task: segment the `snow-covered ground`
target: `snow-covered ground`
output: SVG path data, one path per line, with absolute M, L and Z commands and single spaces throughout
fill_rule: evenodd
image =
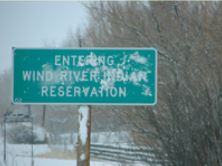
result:
M 8 144 L 8 142 L 6 146 L 7 156 L 7 161 L 6 165 L 4 164 L 3 159 L 3 148 L 4 150 L 3 142 L 1 134 L 0 135 L 0 166 L 31 166 L 31 156 L 32 146 L 28 144 Z M 60 144 L 62 145 L 55 145 L 51 146 L 45 145 L 35 145 L 33 146 L 34 158 L 34 166 L 76 166 L 76 160 L 59 159 L 49 158 L 44 157 L 44 158 L 39 157 L 39 156 L 55 150 L 73 150 L 74 147 L 73 144 L 66 144 L 66 149 L 64 149 L 64 145 Z M 116 140 L 118 137 L 121 141 L 120 136 L 123 140 L 126 139 L 128 135 L 125 133 L 109 133 L 109 137 L 108 137 L 107 133 L 93 133 L 94 141 L 92 142 L 100 142 L 104 143 L 105 138 L 109 138 L 112 137 L 108 143 L 110 145 L 116 145 Z M 92 158 L 91 162 L 91 166 L 129 166 L 129 164 L 123 164 L 115 162 L 94 160 Z M 133 163 L 135 164 L 130 164 L 130 166 L 146 166 L 140 163 Z M 124 146 L 123 141 L 120 145 Z M 59 146 L 56 149 L 55 148 L 55 146 Z
M 74 160 L 65 160 L 51 159 L 35 158 L 34 161 L 34 166 L 76 166 L 76 161 Z M 10 160 L 7 164 L 7 166 L 31 166 L 31 159 L 26 157 L 17 157 L 13 160 Z M 91 161 L 90 165 L 91 164 L 93 166 L 120 166 L 120 164 L 112 162 L 103 162 Z
M 1 150 L 0 151 L 0 166 L 31 166 L 31 145 L 21 145 L 11 144 L 7 144 L 7 161 L 6 165 L 4 164 L 3 159 L 3 145 L 1 142 L 0 146 Z M 34 166 L 76 166 L 76 160 L 55 159 L 50 159 L 37 157 L 38 155 L 43 154 L 44 154 L 51 151 L 51 149 L 47 146 L 49 145 L 34 145 Z M 107 161 L 91 161 L 91 166 L 122 166 L 124 165 L 120 163 Z M 130 166 L 144 166 L 143 164 L 139 163 L 133 163 L 135 164 L 130 164 Z M 127 164 L 123 166 L 125 166 L 129 165 Z

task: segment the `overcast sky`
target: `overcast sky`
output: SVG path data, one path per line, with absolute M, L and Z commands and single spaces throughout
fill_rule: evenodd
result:
M 87 22 L 87 14 L 83 5 L 79 2 L 0 2 L 0 73 L 7 69 L 11 68 L 12 47 L 43 47 L 47 44 L 49 45 L 60 46 L 66 38 L 68 34 L 68 31 L 75 31 L 75 29 L 79 27 L 83 29 Z

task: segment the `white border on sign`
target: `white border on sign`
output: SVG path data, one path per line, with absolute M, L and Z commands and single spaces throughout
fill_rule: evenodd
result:
M 157 85 L 158 77 L 158 52 L 156 48 L 152 47 L 129 47 L 131 48 L 125 47 L 116 47 L 118 48 L 112 47 L 91 47 L 93 48 L 87 47 L 83 47 L 65 48 L 39 48 L 41 47 L 34 48 L 12 47 L 12 85 L 11 100 L 13 104 L 22 105 L 99 105 L 103 106 L 107 105 L 122 106 L 153 106 L 157 104 L 157 89 L 158 83 Z M 155 76 L 155 95 L 154 102 L 152 103 L 98 103 L 100 102 L 94 103 L 72 103 L 74 102 L 68 103 L 70 102 L 64 103 L 54 103 L 50 102 L 38 103 L 15 102 L 14 99 L 14 59 L 15 53 L 14 55 L 15 50 L 19 50 L 17 49 L 25 49 L 29 50 L 33 49 L 40 50 L 62 50 L 60 49 L 67 50 L 76 50 L 74 49 L 83 50 L 103 50 L 107 49 L 112 50 L 116 49 L 117 50 L 127 50 L 131 49 L 143 50 L 154 50 L 155 54 Z

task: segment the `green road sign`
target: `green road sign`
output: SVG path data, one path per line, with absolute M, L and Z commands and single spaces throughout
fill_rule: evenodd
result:
M 156 103 L 157 97 L 157 51 L 153 48 L 100 48 L 54 49 L 33 49 L 13 48 L 13 67 L 13 102 L 19 104 L 85 104 L 93 105 L 98 104 L 104 105 L 108 104 L 121 105 L 152 105 Z

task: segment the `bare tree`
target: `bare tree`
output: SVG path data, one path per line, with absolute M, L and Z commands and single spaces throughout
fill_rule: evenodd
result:
M 137 143 L 151 147 L 156 148 L 156 156 L 161 160 L 163 165 L 185 165 L 189 166 L 194 165 L 222 165 L 221 154 L 222 146 L 221 142 L 222 132 L 222 94 L 222 72 L 221 68 L 222 64 L 221 51 L 222 53 L 221 40 L 221 35 L 222 19 L 218 16 L 222 14 L 222 2 L 110 2 L 97 2 L 86 5 L 90 14 L 89 24 L 86 31 L 87 38 L 86 42 L 88 46 L 109 47 L 156 47 L 158 50 L 159 69 L 158 88 L 158 104 L 154 107 L 116 107 L 122 111 L 118 113 L 129 126 L 133 126 L 132 133 Z
M 3 115 L 9 108 L 10 110 L 11 104 L 11 74 L 10 76 L 11 71 L 5 71 L 4 73 L 0 75 L 0 93 L 1 91 L 0 100 L 0 117 L 3 117 Z

